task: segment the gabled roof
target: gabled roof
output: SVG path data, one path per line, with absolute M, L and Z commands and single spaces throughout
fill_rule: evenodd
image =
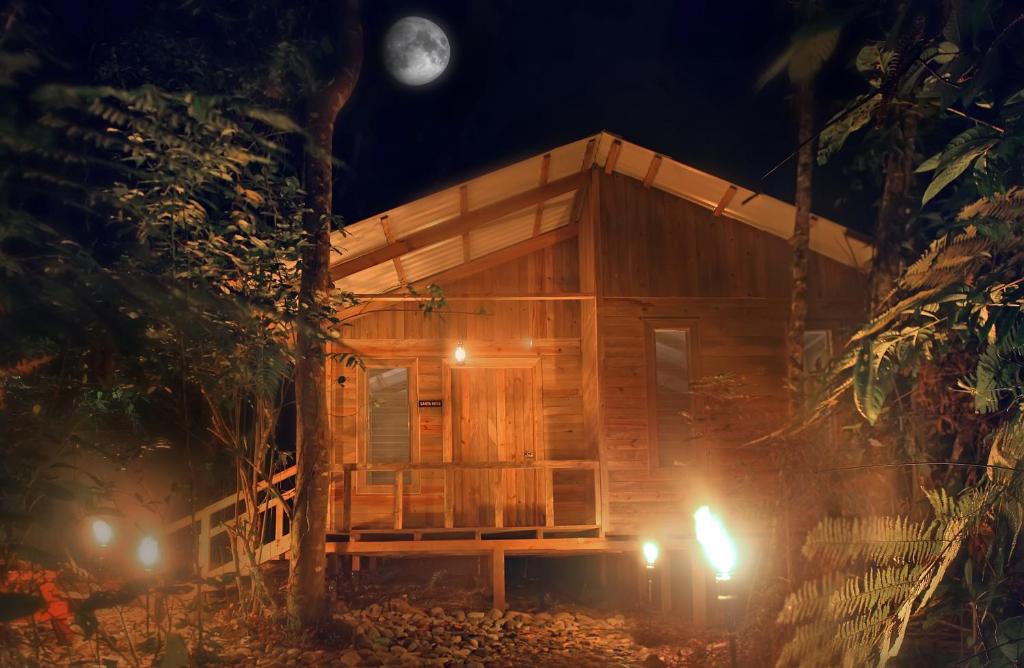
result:
M 338 287 L 365 297 L 384 294 L 432 277 L 471 269 L 489 256 L 513 258 L 518 249 L 525 253 L 574 234 L 577 194 L 588 181 L 588 169 L 596 165 L 608 173 L 619 173 L 786 240 L 792 235 L 794 206 L 736 185 L 605 132 L 601 132 L 491 172 L 350 225 L 332 235 L 332 275 Z M 865 270 L 872 255 L 872 246 L 834 221 L 813 216 L 810 246 L 815 252 L 852 267 Z

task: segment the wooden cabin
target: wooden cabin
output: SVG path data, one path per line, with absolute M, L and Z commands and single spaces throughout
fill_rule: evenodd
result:
M 639 562 L 639 540 L 657 538 L 668 555 L 661 586 L 671 593 L 670 573 L 691 578 L 694 622 L 701 623 L 706 568 L 694 555 L 692 511 L 707 501 L 727 517 L 745 553 L 756 552 L 778 477 L 763 449 L 745 444 L 778 426 L 785 412 L 784 345 L 789 299 L 793 207 L 602 132 L 486 174 L 348 226 L 333 237 L 335 285 L 364 301 L 342 314 L 349 324 L 329 368 L 333 460 L 328 551 L 342 555 L 357 569 L 362 557 L 490 555 L 495 607 L 504 607 L 505 555 L 625 554 Z M 824 364 L 843 330 L 863 316 L 870 245 L 830 220 L 816 217 L 812 221 L 808 365 Z M 356 355 L 364 366 L 347 366 L 347 354 Z M 427 301 L 443 293 L 444 308 Z

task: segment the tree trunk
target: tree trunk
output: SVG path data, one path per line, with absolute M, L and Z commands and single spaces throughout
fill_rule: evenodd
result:
M 908 197 L 913 185 L 918 129 L 920 117 L 917 109 L 909 109 L 901 114 L 898 123 L 900 134 L 899 141 L 885 158 L 883 192 L 880 200 L 874 234 L 875 251 L 872 264 L 870 308 L 872 313 L 880 306 L 893 288 L 901 269 L 901 247 L 903 240 L 910 237 L 906 225 L 912 208 Z
M 298 415 L 297 471 L 291 525 L 291 563 L 287 600 L 288 624 L 296 629 L 314 627 L 325 615 L 326 539 L 328 499 L 330 483 L 330 449 L 326 384 L 326 343 L 322 329 L 322 317 L 330 302 L 330 223 L 332 211 L 332 149 L 335 119 L 354 89 L 362 65 L 362 33 L 356 0 L 341 0 L 339 7 L 341 26 L 338 70 L 332 79 L 309 97 L 304 125 L 311 145 L 304 156 L 304 173 L 308 212 L 302 223 L 308 242 L 303 252 L 300 292 L 305 318 L 297 333 L 296 370 L 296 395 Z
M 790 400 L 790 413 L 795 416 L 802 408 L 804 399 L 803 384 L 804 333 L 806 328 L 810 229 L 813 171 L 816 152 L 816 142 L 812 140 L 814 133 L 814 109 L 813 82 L 807 82 L 800 85 L 797 93 L 798 143 L 801 147 L 798 153 L 796 169 L 795 214 L 794 229 L 790 242 L 792 249 L 792 275 L 790 309 L 787 333 L 787 382 Z

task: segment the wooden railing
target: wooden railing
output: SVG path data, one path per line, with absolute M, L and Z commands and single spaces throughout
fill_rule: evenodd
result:
M 164 536 L 171 536 L 181 531 L 190 529 L 197 532 L 198 568 L 202 576 L 216 576 L 235 571 L 235 559 L 229 559 L 224 563 L 213 563 L 213 542 L 219 535 L 227 533 L 237 520 L 254 521 L 254 513 L 248 508 L 220 519 L 218 515 L 245 503 L 242 493 L 230 495 L 164 527 Z M 288 510 L 283 506 L 295 495 L 293 490 L 278 492 L 276 488 L 296 475 L 296 467 L 292 466 L 273 476 L 269 483 L 265 481 L 259 483 L 256 488 L 256 498 L 266 497 L 255 508 L 255 520 L 261 523 L 273 511 L 273 528 L 272 539 L 265 542 L 261 540 L 255 555 L 256 565 L 275 558 L 288 551 L 290 544 L 290 533 L 286 530 L 285 521 Z M 231 549 L 244 573 L 253 566 L 240 546 L 234 544 Z M 229 533 L 227 540 L 232 540 Z
M 402 530 L 404 523 L 405 472 L 416 471 L 442 471 L 444 475 L 443 493 L 444 529 L 455 529 L 454 480 L 456 471 L 483 471 L 534 470 L 542 472 L 545 527 L 554 527 L 554 472 L 558 470 L 593 470 L 594 510 L 594 525 L 601 526 L 601 501 L 600 472 L 597 460 L 545 460 L 528 462 L 490 462 L 468 463 L 443 462 L 433 463 L 350 463 L 335 467 L 334 472 L 342 474 L 343 496 L 342 523 L 341 532 L 352 531 L 352 513 L 353 475 L 357 472 L 394 472 L 394 485 L 392 519 L 394 530 Z M 493 527 L 501 529 L 504 525 L 504 494 L 493 494 Z
M 343 476 L 343 507 L 341 533 L 352 531 L 353 475 L 358 472 L 394 472 L 394 497 L 391 530 L 404 530 L 405 472 L 418 471 L 441 471 L 444 475 L 443 495 L 444 529 L 458 530 L 454 523 L 455 515 L 454 483 L 456 471 L 486 471 L 535 470 L 542 473 L 545 527 L 556 527 L 554 513 L 554 473 L 561 470 L 589 470 L 593 472 L 594 526 L 601 527 L 601 495 L 599 466 L 596 460 L 548 460 L 534 462 L 418 463 L 343 464 L 331 470 Z M 256 490 L 256 499 L 262 499 L 254 510 L 246 508 L 228 514 L 224 512 L 245 504 L 242 494 L 230 495 L 164 527 L 166 537 L 188 529 L 197 532 L 198 566 L 202 576 L 217 576 L 235 571 L 235 559 L 214 563 L 213 541 L 222 534 L 231 542 L 230 529 L 238 519 L 261 522 L 273 511 L 272 538 L 260 544 L 255 557 L 256 565 L 283 555 L 290 549 L 290 529 L 285 522 L 288 509 L 284 507 L 294 495 L 294 490 L 278 492 L 277 487 L 295 476 L 297 467 L 293 466 L 274 475 L 269 484 L 261 481 Z M 493 528 L 504 528 L 504 494 L 494 494 Z M 237 544 L 231 549 L 244 573 L 254 566 Z

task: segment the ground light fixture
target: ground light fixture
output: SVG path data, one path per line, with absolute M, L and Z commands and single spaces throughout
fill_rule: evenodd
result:
M 109 522 L 101 518 L 94 518 L 91 522 L 90 526 L 91 534 L 97 545 L 101 548 L 105 548 L 109 546 L 113 538 L 113 528 Z
M 653 605 L 653 571 L 660 554 L 660 548 L 657 542 L 651 540 L 643 541 L 642 548 L 642 553 L 646 565 L 648 592 L 648 603 Z
M 707 505 L 700 507 L 694 515 L 696 526 L 696 536 L 708 561 L 714 570 L 717 581 L 725 581 L 730 579 L 737 563 L 737 552 L 736 547 L 720 518 L 713 514 Z
M 460 341 L 456 346 L 454 352 L 454 359 L 457 364 L 462 364 L 466 362 L 467 356 L 467 352 L 463 344 Z
M 734 668 L 738 666 L 736 634 L 737 620 L 737 598 L 732 577 L 737 564 L 737 552 L 735 544 L 727 532 L 723 522 L 706 505 L 700 507 L 694 515 L 696 537 L 701 546 L 705 556 L 715 573 L 716 587 L 716 598 L 722 609 L 729 633 L 730 665 Z

